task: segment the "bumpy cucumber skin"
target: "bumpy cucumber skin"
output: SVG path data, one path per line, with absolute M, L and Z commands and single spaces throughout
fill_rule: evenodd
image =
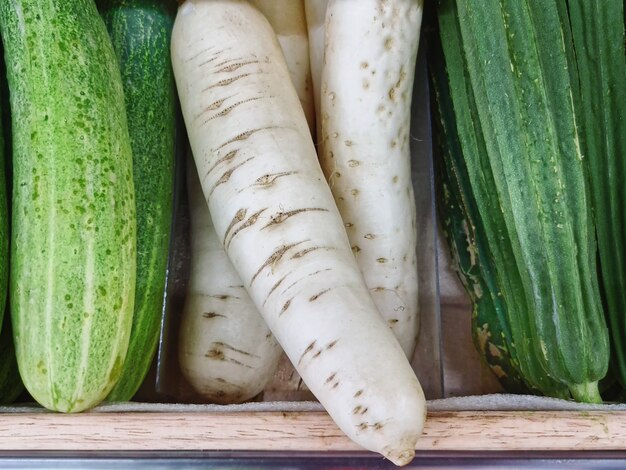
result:
M 133 171 L 137 217 L 137 273 L 133 321 L 127 357 L 120 379 L 108 397 L 108 401 L 129 401 L 139 388 L 149 369 L 157 347 L 160 330 L 166 275 L 172 214 L 175 142 L 175 90 L 169 48 L 173 19 L 161 0 L 113 0 L 101 11 L 119 61 L 124 89 L 129 130 L 133 155 Z
M 136 226 L 131 152 L 120 72 L 106 28 L 92 0 L 12 0 L 0 2 L 0 24 L 7 65 L 13 128 L 13 182 L 11 280 L 11 312 L 18 365 L 24 384 L 35 400 L 49 409 L 66 412 L 77 412 L 94 406 L 105 398 L 119 377 L 126 354 L 131 326 L 134 299 Z

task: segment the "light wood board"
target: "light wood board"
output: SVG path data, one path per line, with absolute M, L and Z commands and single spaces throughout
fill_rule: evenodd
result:
M 262 412 L 248 413 L 164 412 L 86 413 L 75 415 L 63 415 L 48 413 L 16 413 L 0 415 L 0 450 L 53 450 L 57 451 L 112 450 L 166 451 L 183 450 L 221 451 L 228 450 L 267 451 L 277 450 L 292 451 L 356 451 L 361 449 L 342 434 L 325 412 Z M 549 451 L 575 449 L 581 451 L 626 450 L 626 412 L 434 412 L 429 414 L 424 434 L 418 443 L 417 449 L 424 451 L 531 451 Z

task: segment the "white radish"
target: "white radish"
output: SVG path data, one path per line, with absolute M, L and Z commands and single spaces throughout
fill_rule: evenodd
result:
M 306 20 L 303 0 L 248 0 L 263 13 L 273 28 L 284 55 L 291 78 L 300 100 L 308 123 L 312 133 L 315 131 L 315 113 L 309 56 L 309 49 Z
M 223 404 L 245 402 L 262 392 L 276 370 L 282 351 L 249 296 L 227 255 L 214 229 L 193 160 L 190 156 L 187 166 L 187 177 L 191 224 L 190 233 L 191 250 L 190 273 L 179 335 L 179 362 L 181 371 L 197 393 L 213 402 Z
M 364 448 L 379 452 L 398 465 L 410 462 L 425 421 L 425 401 L 422 389 L 401 348 L 373 304 L 353 256 L 340 216 L 320 167 L 307 123 L 274 33 L 263 15 L 246 2 L 234 0 L 188 0 L 179 8 L 172 35 L 172 59 L 182 110 L 203 189 L 217 233 L 260 313 L 307 385 L 341 429 Z
M 376 306 L 391 328 L 410 359 L 415 349 L 419 327 L 418 296 L 418 278 L 416 258 L 416 211 L 411 176 L 409 138 L 412 89 L 423 7 L 420 0 L 329 0 L 326 13 L 326 37 L 321 96 L 322 140 L 320 160 L 346 227 L 352 248 Z
M 310 64 L 312 79 L 314 98 L 316 122 L 316 143 L 321 140 L 321 114 L 320 107 L 321 85 L 321 79 L 324 56 L 325 32 L 325 19 L 328 0 L 304 0 L 308 33 Z

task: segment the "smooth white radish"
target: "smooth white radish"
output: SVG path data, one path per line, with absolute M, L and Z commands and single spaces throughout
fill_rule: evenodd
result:
M 308 123 L 312 133 L 315 131 L 315 113 L 309 56 L 309 49 L 307 27 L 303 0 L 248 0 L 263 13 L 273 28 L 284 55 L 291 78 L 303 108 Z
M 391 328 L 410 359 L 415 349 L 419 327 L 418 296 L 418 278 L 416 258 L 416 211 L 411 176 L 409 138 L 412 89 L 422 14 L 422 5 L 420 0 L 330 0 L 327 7 L 325 28 L 326 34 L 325 52 L 321 90 L 322 141 L 320 160 L 344 222 L 354 254 L 376 306 Z
M 197 393 L 213 402 L 222 404 L 243 402 L 251 399 L 262 392 L 276 370 L 282 351 L 248 294 L 227 255 L 221 242 L 214 229 L 193 159 L 190 155 L 187 165 L 187 177 L 190 214 L 190 240 L 191 246 L 190 273 L 179 335 L 179 362 L 181 371 Z
M 320 106 L 321 86 L 321 79 L 324 56 L 325 32 L 325 19 L 328 0 L 304 0 L 305 4 L 305 10 L 308 33 L 310 64 L 313 88 L 316 120 L 316 143 L 321 140 L 321 110 Z
M 319 164 L 307 123 L 274 33 L 264 16 L 247 2 L 233 0 L 189 0 L 179 7 L 172 35 L 172 61 L 185 122 L 204 193 L 217 232 L 229 256 L 261 314 L 308 387 L 320 401 L 340 428 L 360 446 L 379 452 L 397 464 L 406 464 L 413 458 L 416 441 L 422 433 L 425 417 L 425 399 L 419 383 L 397 340 L 378 313 L 365 286 L 349 244 L 343 224 Z

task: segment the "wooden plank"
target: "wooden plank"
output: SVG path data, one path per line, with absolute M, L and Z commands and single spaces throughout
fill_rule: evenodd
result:
M 49 413 L 12 413 L 0 414 L 0 450 L 46 450 L 65 451 L 88 450 L 108 451 L 239 450 L 264 451 L 273 450 L 296 451 L 352 451 L 360 449 L 339 431 L 325 412 L 267 412 L 245 413 L 165 412 L 127 412 L 123 413 L 86 413 L 74 415 L 65 415 Z M 564 450 L 591 451 L 626 450 L 626 412 L 434 412 L 429 414 L 424 435 L 418 444 L 418 450 L 427 451 L 531 451 L 553 451 Z

